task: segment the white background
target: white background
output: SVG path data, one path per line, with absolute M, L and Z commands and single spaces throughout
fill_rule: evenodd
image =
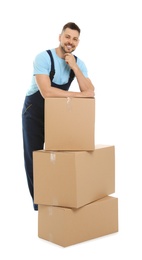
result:
M 142 255 L 141 247 L 142 221 L 142 184 L 141 180 L 142 168 L 142 128 L 141 124 L 142 112 L 141 92 L 142 78 L 142 9 L 140 0 L 108 0 L 66 1 L 62 0 L 58 1 L 37 0 L 25 1 L 15 0 L 11 1 L 6 0 L 0 2 L 0 91 L 1 95 L 0 112 L 1 175 L 0 180 L 0 258 L 5 260 L 10 258 L 15 259 L 64 259 L 104 259 L 141 259 Z M 31 198 L 28 191 L 23 162 L 22 134 L 21 123 L 21 113 L 24 97 L 31 80 L 33 58 L 40 51 L 58 46 L 58 36 L 64 24 L 72 20 L 77 23 L 81 29 L 80 43 L 75 53 L 87 64 L 89 75 L 95 86 L 96 92 L 96 118 L 95 133 L 96 143 L 115 145 L 116 175 L 116 191 L 113 195 L 119 198 L 119 232 L 66 248 L 63 248 L 38 238 L 37 231 L 37 212 L 33 211 Z M 77 90 L 77 84 L 72 87 Z

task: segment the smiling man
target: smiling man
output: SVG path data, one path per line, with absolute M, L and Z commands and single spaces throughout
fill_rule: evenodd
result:
M 32 157 L 33 151 L 43 149 L 44 143 L 44 99 L 48 97 L 94 97 L 94 87 L 91 81 L 88 77 L 87 69 L 83 61 L 76 57 L 73 53 L 76 49 L 79 43 L 80 29 L 75 23 L 70 22 L 65 24 L 59 36 L 59 46 L 50 50 L 44 51 L 38 54 L 35 58 L 33 65 L 33 72 L 32 81 L 27 91 L 23 106 L 22 115 L 23 141 L 24 153 L 25 167 L 27 178 L 29 190 L 33 201 L 34 209 L 38 211 L 38 205 L 34 204 L 33 170 L 33 161 Z M 68 91 L 74 77 L 76 77 L 80 91 L 78 92 Z

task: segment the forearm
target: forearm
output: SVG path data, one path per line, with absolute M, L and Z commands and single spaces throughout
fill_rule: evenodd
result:
M 94 87 L 90 79 L 85 77 L 77 64 L 75 58 L 72 54 L 68 53 L 66 53 L 65 56 L 65 60 L 66 62 L 69 66 L 74 72 L 79 86 L 81 92 L 92 91 L 94 91 Z
M 81 92 L 84 91 L 90 90 L 94 90 L 94 87 L 90 79 L 85 77 L 81 71 L 78 66 L 75 66 L 74 71 L 79 87 Z
M 81 97 L 83 96 L 81 92 L 77 92 L 69 91 L 62 90 L 51 86 L 51 87 L 46 88 L 46 90 L 41 93 L 43 97 L 43 98 L 52 97 Z
M 67 91 L 57 88 L 51 86 L 51 82 L 48 76 L 46 75 L 36 75 L 36 82 L 38 86 L 40 92 L 43 98 L 52 97 L 92 97 L 94 96 L 94 92 L 93 89 L 89 89 L 89 88 L 83 91 L 79 92 Z

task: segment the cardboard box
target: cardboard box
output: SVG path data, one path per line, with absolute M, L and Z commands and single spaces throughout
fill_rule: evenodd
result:
M 73 209 L 60 207 L 41 205 L 39 205 L 38 216 L 38 236 L 41 238 L 59 245 L 65 247 L 85 241 L 103 236 L 114 233 L 114 232 L 118 232 L 118 199 L 110 196 L 104 198 L 90 204 L 85 205 L 85 206 L 78 209 Z
M 33 152 L 34 180 L 34 200 L 36 204 L 52 205 L 59 206 L 69 207 L 73 208 L 77 208 L 111 194 L 115 192 L 115 151 L 114 146 L 96 145 L 95 150 L 90 152 L 86 151 L 64 151 L 52 152 L 41 150 Z
M 57 98 L 46 98 L 45 101 L 45 150 L 94 150 L 95 140 L 94 141 L 95 129 L 95 98 Z

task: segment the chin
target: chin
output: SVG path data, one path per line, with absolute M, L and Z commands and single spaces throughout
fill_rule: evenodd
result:
M 73 49 L 69 50 L 67 49 L 66 53 L 71 53 L 75 50 Z
M 71 53 L 76 49 L 72 49 L 72 47 L 69 51 L 66 47 L 67 46 L 63 47 L 61 46 L 62 51 L 65 53 Z

